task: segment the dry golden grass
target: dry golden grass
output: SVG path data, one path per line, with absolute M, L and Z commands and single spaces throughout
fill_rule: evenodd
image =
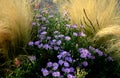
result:
M 59 8 L 60 8 L 60 12 L 62 13 L 66 10 L 67 10 L 71 18 L 71 24 L 77 24 L 79 27 L 81 24 L 84 25 L 86 32 L 87 36 L 91 38 L 89 39 L 92 41 L 94 40 L 97 44 L 98 45 L 100 46 L 107 45 L 106 52 L 109 53 L 112 51 L 114 51 L 113 56 L 118 59 L 120 60 L 120 50 L 118 46 L 120 45 L 120 6 L 118 2 L 118 0 L 101 0 L 103 1 L 99 0 L 70 0 L 68 1 L 66 0 L 66 3 L 64 0 L 64 4 L 61 4 Z
M 62 13 L 65 9 L 66 10 L 69 12 L 71 19 L 71 23 L 81 25 L 81 23 L 85 25 L 87 29 L 88 27 L 86 25 L 87 22 L 87 25 L 91 25 L 89 26 L 93 25 L 97 32 L 98 29 L 98 24 L 100 25 L 99 27 L 102 28 L 104 28 L 109 25 L 113 24 L 120 23 L 119 20 L 120 20 L 119 17 L 120 16 L 119 13 L 120 13 L 119 11 L 119 7 L 117 5 L 117 0 L 101 0 L 103 1 L 99 0 L 68 0 L 71 2 L 65 2 L 63 3 L 65 4 L 61 5 Z M 91 29 L 93 29 L 92 26 Z
M 25 48 L 25 47 L 30 39 L 31 28 L 32 14 L 31 4 L 30 4 L 29 0 L 0 0 L 0 48 L 2 48 L 2 50 L 6 50 L 2 52 L 5 54 L 9 54 L 7 53 L 10 52 L 10 54 L 14 55 L 14 53 L 16 54 L 20 54 L 18 52 L 20 51 L 18 50 Z
M 31 23 L 33 19 L 33 9 L 36 5 L 36 1 L 39 1 L 37 0 L 32 1 L 34 2 L 29 2 L 32 0 L 0 0 L 0 62 L 1 60 L 0 65 L 0 73 L 6 76 L 7 74 L 11 73 L 11 67 L 13 68 L 11 64 L 13 64 L 13 60 L 18 56 L 23 53 L 26 53 L 25 49 L 28 43 L 28 42 L 31 38 L 31 31 L 32 27 Z

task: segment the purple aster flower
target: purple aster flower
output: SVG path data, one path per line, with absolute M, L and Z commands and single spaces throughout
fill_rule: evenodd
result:
M 91 56 L 90 59 L 94 60 L 95 58 L 95 56 Z
M 38 47 L 38 48 L 42 48 L 43 46 L 43 44 L 39 44 Z
M 74 31 L 73 36 L 77 36 L 79 35 L 75 32 Z
M 109 57 L 106 58 L 110 61 L 113 61 L 113 58 L 109 56 Z
M 62 35 L 58 35 L 58 37 L 63 38 L 65 36 L 61 34 Z
M 70 74 L 69 75 L 68 73 L 67 78 L 76 78 L 76 77 Z
M 44 43 L 43 48 L 47 50 L 49 49 L 52 49 L 51 46 L 47 45 L 49 44 L 45 44 Z
M 59 54 L 61 55 L 64 56 L 62 55 L 67 55 L 67 51 L 63 51 Z
M 65 67 L 69 67 L 70 66 L 69 63 L 65 61 L 64 64 Z
M 40 40 L 44 40 L 45 38 L 45 34 L 43 33 L 40 35 L 39 36 Z M 43 36 L 43 34 L 44 34 L 44 35 Z
M 71 63 L 72 62 L 72 58 L 70 57 L 65 57 L 65 60 Z
M 48 42 L 51 44 L 49 45 L 55 45 L 56 43 L 52 41 Z
M 89 46 L 89 50 L 94 51 L 95 51 L 95 48 L 91 46 Z
M 54 72 L 53 71 L 52 76 L 56 77 L 60 77 L 60 72 Z
M 102 56 L 103 54 L 103 52 L 98 49 L 95 49 L 95 51 L 99 54 L 97 55 Z
M 54 50 L 56 50 L 56 52 L 59 48 L 60 47 L 54 46 Z
M 59 65 L 58 63 L 53 63 L 53 70 L 57 70 L 58 69 Z
M 87 55 L 85 54 L 81 54 L 80 57 L 83 58 L 87 58 Z
M 46 27 L 41 27 L 42 30 L 46 30 Z
M 70 53 L 66 51 L 62 51 L 60 54 L 62 57 L 63 58 L 67 56 L 70 56 Z
M 57 45 L 61 45 L 62 41 L 60 40 L 59 39 L 56 43 Z
M 38 24 L 35 22 L 33 22 L 32 25 L 35 26 Z
M 64 71 L 66 73 L 70 73 L 70 69 L 69 68 L 65 68 Z
M 34 41 L 36 42 L 33 44 L 38 45 L 40 44 L 40 41 Z
M 43 30 L 39 29 L 38 32 L 39 33 Z
M 49 36 L 47 36 L 47 40 L 50 40 L 52 38 Z
M 98 55 L 101 56 L 103 55 L 103 52 L 99 51 L 101 52 L 98 52 Z
M 57 58 L 60 59 L 62 58 L 62 55 L 58 55 Z
M 72 67 L 70 67 L 70 72 L 73 72 L 74 74 L 75 70 L 73 67 Z
M 61 71 L 62 69 L 62 72 L 65 72 L 65 67 L 62 67 Z
M 45 76 L 49 75 L 49 71 L 46 69 L 42 68 L 41 70 L 43 74 L 43 76 Z
M 91 58 L 91 54 L 90 51 L 87 55 L 88 58 Z
M 46 21 L 46 17 L 42 17 L 41 19 L 42 21 Z
M 41 32 L 41 35 L 46 35 L 47 33 L 48 32 L 45 31 Z
M 88 66 L 88 62 L 86 61 L 85 61 L 82 63 L 84 67 Z
M 65 36 L 65 40 L 69 41 L 70 39 L 71 41 L 71 37 L 67 36 Z
M 90 55 L 89 51 L 87 49 L 81 48 L 79 50 L 80 54 L 81 52 L 80 57 L 83 58 L 87 58 L 88 56 L 89 55 Z
M 61 66 L 64 62 L 63 60 L 59 60 L 58 62 Z
M 27 44 L 30 46 L 33 46 L 34 44 L 35 43 L 31 41 Z
M 54 39 L 51 41 L 55 43 L 55 42 L 58 40 Z
M 52 62 L 48 62 L 47 65 L 47 67 L 52 67 L 53 63 Z
M 60 78 L 64 78 L 64 75 L 61 75 Z

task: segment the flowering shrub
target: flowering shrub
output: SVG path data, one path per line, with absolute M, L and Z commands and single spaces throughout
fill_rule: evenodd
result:
M 28 43 L 28 47 L 27 50 L 29 54 L 33 56 L 28 56 L 20 63 L 22 65 L 17 66 L 16 71 L 11 74 L 8 76 L 12 78 L 15 77 L 23 77 L 21 78 L 27 77 L 34 78 L 32 77 L 41 78 L 83 78 L 92 71 L 92 65 L 93 67 L 95 63 L 98 64 L 105 63 L 104 65 L 112 62 L 114 60 L 109 55 L 105 54 L 100 50 L 96 48 L 92 47 L 92 45 L 89 41 L 86 34 L 83 32 L 84 26 L 70 25 L 69 22 L 70 18 L 65 15 L 64 17 L 60 17 L 59 15 L 55 15 L 49 14 L 49 13 L 46 9 L 42 9 L 44 10 L 40 12 L 42 13 L 36 12 L 35 17 L 32 24 L 33 25 L 32 40 Z M 79 73 L 77 70 L 84 70 L 85 73 Z

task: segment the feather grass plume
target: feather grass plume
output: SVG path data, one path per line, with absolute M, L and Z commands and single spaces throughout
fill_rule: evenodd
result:
M 13 57 L 18 54 L 19 54 L 21 49 L 25 48 L 25 47 L 30 39 L 31 28 L 32 28 L 30 24 L 31 24 L 32 18 L 32 12 L 30 2 L 29 0 L 0 0 L 0 46 L 1 52 L 7 56 L 13 55 L 11 56 Z
M 118 59 L 116 60 L 120 60 L 120 50 L 118 46 L 120 46 L 120 6 L 118 2 L 118 0 L 87 0 L 69 0 L 59 5 L 62 6 L 58 8 L 60 8 L 60 12 L 63 13 L 65 9 L 66 10 L 67 10 L 69 14 L 71 19 L 71 23 L 73 24 L 77 24 L 79 27 L 81 24 L 84 25 L 87 36 L 91 38 L 89 39 L 97 44 L 98 48 L 99 47 L 103 46 L 102 47 L 106 48 L 106 52 L 108 53 L 112 53 L 113 57 L 116 58 Z

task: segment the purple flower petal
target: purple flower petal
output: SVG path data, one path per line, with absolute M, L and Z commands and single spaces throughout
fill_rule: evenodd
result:
M 57 45 L 61 45 L 62 41 L 60 40 L 59 39 L 56 43 Z
M 31 41 L 27 44 L 30 46 L 33 46 L 34 44 L 35 43 Z
M 88 66 L 88 62 L 86 61 L 85 61 L 82 63 L 84 67 Z
M 54 77 L 60 77 L 60 72 L 53 72 L 52 75 Z
M 67 78 L 76 78 L 76 77 L 70 74 L 69 75 L 68 73 Z
M 42 68 L 41 70 L 43 74 L 43 76 L 45 76 L 49 75 L 49 71 L 46 69 Z
M 52 62 L 48 62 L 47 65 L 47 67 L 52 67 L 53 63 Z
M 41 35 L 46 35 L 47 33 L 48 32 L 45 31 L 41 32 Z
M 61 66 L 64 62 L 63 60 L 59 60 L 58 62 Z
M 58 69 L 59 65 L 58 63 L 53 63 L 53 70 L 57 70 Z
M 69 63 L 65 61 L 64 64 L 65 67 L 69 67 L 70 66 Z
M 33 44 L 38 45 L 40 44 L 40 41 L 34 41 L 36 42 Z

